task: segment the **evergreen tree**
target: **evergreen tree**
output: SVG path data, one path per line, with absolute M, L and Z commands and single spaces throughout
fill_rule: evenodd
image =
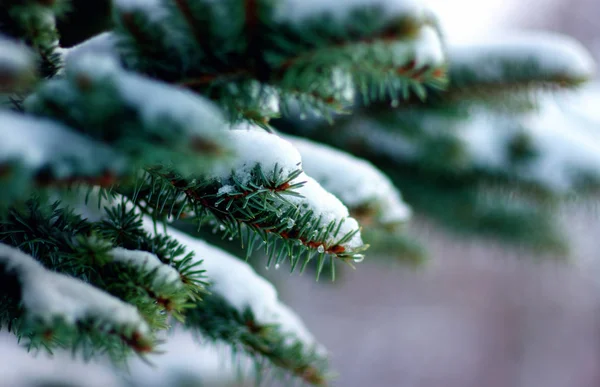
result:
M 254 271 L 250 264 L 330 275 L 362 261 L 369 243 L 376 255 L 397 256 L 410 261 L 421 260 L 425 249 L 404 231 L 413 210 L 425 214 L 457 230 L 479 233 L 545 250 L 565 251 L 567 247 L 551 214 L 559 200 L 574 192 L 592 192 L 600 181 L 600 149 L 589 120 L 573 111 L 558 108 L 556 94 L 579 86 L 593 76 L 593 63 L 586 51 L 570 38 L 548 34 L 520 34 L 463 46 L 446 44 L 435 16 L 417 0 L 113 0 L 110 18 L 76 22 L 98 34 L 83 41 L 69 34 L 72 48 L 60 43 L 59 32 L 73 27 L 60 18 L 80 14 L 85 2 L 70 3 L 65 0 L 1 0 L 0 13 L 0 324 L 33 349 L 69 349 L 82 358 L 105 356 L 122 365 L 134 354 L 144 356 L 159 350 L 173 328 L 194 334 L 200 347 L 219 343 L 238 357 L 255 362 L 258 381 L 268 373 L 315 385 L 328 384 L 327 354 L 292 311 L 279 301 L 275 288 Z

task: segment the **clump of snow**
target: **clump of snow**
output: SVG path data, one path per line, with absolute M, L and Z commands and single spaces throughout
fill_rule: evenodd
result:
M 68 323 L 73 324 L 89 318 L 98 319 L 122 327 L 130 328 L 143 334 L 148 333 L 149 328 L 134 306 L 126 303 L 78 279 L 47 270 L 33 258 L 12 247 L 0 243 L 0 262 L 5 266 L 7 271 L 15 272 L 21 284 L 22 303 L 28 316 L 32 318 L 38 318 L 49 323 L 58 318 Z
M 336 245 L 338 241 L 347 234 L 361 229 L 358 223 L 354 218 L 350 217 L 348 209 L 337 197 L 323 188 L 317 181 L 302 172 L 298 177 L 291 181 L 292 184 L 304 182 L 304 185 L 296 190 L 302 197 L 289 197 L 288 200 L 300 208 L 300 215 L 312 210 L 314 217 L 321 220 L 320 227 L 326 227 L 333 222 L 337 225 L 342 222 L 341 226 L 334 228 L 337 234 L 333 232 L 326 236 L 324 241 L 317 241 L 324 243 L 327 247 Z M 354 234 L 351 239 L 341 244 L 348 253 L 364 247 L 360 231 Z
M 115 170 L 119 170 L 125 167 L 124 159 L 118 156 L 108 147 L 100 143 L 95 142 L 52 121 L 6 111 L 0 113 L 0 163 L 18 160 L 27 167 L 35 169 L 50 165 L 56 178 L 67 177 L 73 174 L 73 169 L 78 172 L 92 175 L 101 174 L 108 166 Z
M 148 126 L 166 119 L 187 123 L 182 128 L 190 134 L 218 133 L 228 126 L 220 109 L 211 101 L 190 91 L 144 77 L 121 69 L 118 63 L 111 57 L 91 55 L 81 55 L 73 58 L 74 60 L 67 62 L 66 69 L 67 76 L 76 76 L 84 74 L 91 79 L 104 81 L 111 80 L 117 88 L 126 102 L 140 110 L 143 119 Z
M 4 38 L 0 36 L 0 74 L 20 74 L 25 72 L 28 73 L 33 74 L 35 70 L 35 63 L 33 54 L 28 47 L 15 41 Z
M 90 54 L 106 56 L 116 59 L 118 58 L 118 54 L 116 50 L 117 39 L 113 32 L 103 32 L 75 46 L 68 48 L 62 50 L 64 61 L 76 60 L 76 57 Z
M 577 187 L 581 180 L 590 177 L 600 181 L 600 125 L 580 120 L 569 110 L 568 105 L 562 100 L 543 99 L 540 109 L 519 117 L 517 121 L 486 114 L 481 111 L 474 111 L 470 120 L 466 123 L 457 127 L 456 133 L 473 165 L 476 168 L 509 175 L 513 174 L 521 180 L 534 182 L 559 193 L 565 193 Z M 512 164 L 510 159 L 509 150 L 510 143 L 518 134 L 526 137 L 531 145 L 533 154 L 531 158 Z
M 165 283 L 174 284 L 180 287 L 184 287 L 178 271 L 173 267 L 162 263 L 156 255 L 143 251 L 130 250 L 118 247 L 111 250 L 110 254 L 115 262 L 119 262 L 133 266 L 143 271 L 150 272 L 157 272 L 154 281 L 157 286 Z
M 231 180 L 231 173 L 243 184 L 248 183 L 252 172 L 257 165 L 261 166 L 266 177 L 272 179 L 275 166 L 282 171 L 282 176 L 287 176 L 300 168 L 301 161 L 300 154 L 290 143 L 273 134 L 267 132 L 263 129 L 252 125 L 239 125 L 235 129 L 225 132 L 225 143 L 229 144 L 235 156 L 234 160 L 226 166 L 216 166 L 212 175 L 225 181 Z
M 537 155 L 530 165 L 524 166 L 518 173 L 523 177 L 537 180 L 558 191 L 568 191 L 576 185 L 578 177 L 593 177 L 600 182 L 600 145 L 598 133 L 600 130 L 600 126 L 591 127 L 582 122 L 575 121 L 568 111 L 562 109 L 558 103 L 546 103 L 538 114 L 532 114 L 525 120 L 524 125 L 533 141 Z
M 341 20 L 347 19 L 351 13 L 359 9 L 379 8 L 383 11 L 382 14 L 389 20 L 407 16 L 419 19 L 423 18 L 427 9 L 422 0 L 347 0 L 343 1 L 337 0 L 330 1 L 316 0 L 286 0 L 279 2 L 282 4 L 277 8 L 275 19 L 284 22 L 300 23 L 308 19 L 320 16 L 326 14 Z
M 387 177 L 370 163 L 349 154 L 321 144 L 291 136 L 285 136 L 301 153 L 303 170 L 321 184 L 325 189 L 338 197 L 347 206 L 351 208 L 358 208 L 366 206 L 377 208 L 381 223 L 397 223 L 405 221 L 410 217 L 411 212 L 409 207 L 403 202 L 400 194 Z
M 220 174 L 215 175 L 227 183 L 231 178 L 231 174 L 244 185 L 251 179 L 251 171 L 259 164 L 268 179 L 273 173 L 275 166 L 282 171 L 282 176 L 287 176 L 301 168 L 301 157 L 299 152 L 291 143 L 280 137 L 253 126 L 246 126 L 246 129 L 236 129 L 228 132 L 228 142 L 232 147 L 236 155 L 230 170 L 220 169 Z M 303 197 L 290 197 L 286 199 L 298 207 L 301 215 L 312 210 L 315 218 L 321 218 L 321 226 L 326 227 L 331 222 L 344 222 L 336 235 L 331 234 L 327 236 L 326 245 L 332 246 L 346 234 L 359 229 L 357 222 L 349 216 L 348 210 L 341 201 L 322 187 L 313 179 L 303 173 L 290 182 L 290 184 L 302 182 L 306 183 L 295 191 Z M 359 231 L 348 241 L 343 244 L 348 253 L 363 246 Z
M 207 279 L 211 284 L 210 291 L 223 297 L 235 308 L 241 312 L 247 308 L 251 309 L 258 323 L 266 325 L 271 324 L 277 324 L 283 333 L 289 334 L 310 348 L 317 345 L 315 340 L 298 317 L 280 302 L 276 291 L 272 284 L 261 277 L 246 263 L 223 251 L 189 235 L 168 226 L 167 233 L 195 253 L 195 259 L 202 260 L 202 268 L 206 270 Z M 148 232 L 153 233 L 153 224 L 151 219 L 145 217 L 144 226 Z
M 594 75 L 595 69 L 594 61 L 590 53 L 577 41 L 569 37 L 553 33 L 543 32 L 523 32 L 516 34 L 507 33 L 498 35 L 490 35 L 478 36 L 478 40 L 450 46 L 448 52 L 451 68 L 459 71 L 466 69 L 473 73 L 473 77 L 490 82 L 500 82 L 505 81 L 516 73 L 520 66 L 530 66 L 529 71 L 536 71 L 537 77 L 550 78 L 561 78 L 581 80 L 590 78 Z
M 442 64 L 446 61 L 446 56 L 441 37 L 434 27 L 430 26 L 422 26 L 414 42 L 415 48 L 414 60 L 418 69 L 427 65 L 434 67 Z

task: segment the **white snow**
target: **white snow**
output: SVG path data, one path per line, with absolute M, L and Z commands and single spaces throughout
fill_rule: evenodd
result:
M 225 143 L 229 144 L 236 157 L 227 166 L 217 165 L 213 171 L 213 175 L 225 181 L 230 180 L 232 172 L 236 178 L 243 183 L 247 183 L 251 177 L 251 173 L 257 164 L 261 165 L 266 178 L 272 178 L 275 166 L 282 170 L 282 176 L 286 176 L 300 168 L 301 161 L 300 154 L 290 143 L 273 134 L 267 132 L 263 129 L 249 124 L 235 126 L 235 130 L 226 131 Z
M 88 54 L 90 55 L 78 55 L 66 64 L 67 75 L 85 74 L 92 79 L 101 79 L 105 77 L 115 80 L 115 84 L 123 97 L 128 103 L 140 109 L 144 121 L 149 125 L 154 125 L 162 120 L 169 119 L 178 122 L 188 122 L 184 129 L 192 134 L 217 133 L 228 127 L 221 110 L 211 101 L 188 90 L 154 80 L 123 70 L 113 58 Z
M 235 353 L 229 345 L 213 343 L 196 333 L 192 334 L 179 328 L 164 337 L 165 343 L 160 347 L 161 353 L 147 355 L 148 360 L 156 366 L 152 367 L 142 360 L 134 360 L 130 368 L 130 375 L 124 375 L 129 387 L 158 387 L 192 385 L 218 387 L 231 387 L 238 384 L 239 380 L 252 380 L 255 370 L 252 361 L 241 352 Z
M 498 121 L 498 117 L 488 116 L 484 113 L 475 111 L 469 123 L 458 128 L 458 136 L 476 167 L 507 174 L 513 174 L 523 180 L 538 183 L 558 193 L 565 193 L 577 187 L 579 177 L 588 176 L 600 180 L 600 124 L 578 120 L 570 111 L 567 103 L 559 98 L 558 101 L 551 99 L 544 99 L 539 111 L 533 111 L 522 118 L 519 125 L 513 121 Z M 515 166 L 510 166 L 507 148 L 511 139 L 519 133 L 530 139 L 535 155 L 532 159 Z M 506 126 L 501 122 L 507 122 Z
M 428 65 L 433 67 L 438 66 L 444 63 L 446 59 L 445 50 L 443 46 L 442 40 L 438 32 L 431 26 L 423 26 L 419 31 L 415 41 L 416 47 L 415 57 L 416 67 L 419 68 Z
M 182 288 L 183 286 L 179 273 L 175 268 L 162 263 L 156 255 L 143 251 L 130 250 L 118 247 L 110 251 L 110 254 L 116 262 L 121 262 L 135 267 L 143 271 L 148 272 L 156 271 L 156 276 L 154 281 L 156 285 L 166 284 L 164 283 L 173 284 Z
M 103 32 L 73 47 L 62 49 L 64 61 L 77 60 L 75 59 L 79 56 L 91 54 L 97 55 L 108 56 L 116 59 L 118 58 L 118 54 L 116 50 L 117 39 L 113 32 Z
M 167 233 L 195 253 L 195 259 L 202 260 L 202 267 L 205 271 L 209 281 L 212 285 L 209 290 L 221 296 L 240 312 L 247 308 L 251 309 L 258 323 L 266 325 L 271 324 L 278 324 L 282 332 L 290 334 L 310 348 L 318 344 L 299 318 L 279 301 L 277 293 L 273 285 L 261 277 L 246 263 L 223 251 L 189 235 L 168 226 Z M 153 233 L 152 219 L 144 218 L 144 226 L 148 232 Z
M 506 66 L 512 63 L 530 64 L 538 68 L 543 77 L 563 77 L 579 79 L 587 79 L 593 76 L 595 72 L 595 66 L 592 56 L 582 45 L 574 39 L 560 34 L 545 32 L 523 31 L 519 32 L 508 32 L 493 34 L 479 34 L 476 39 L 456 45 L 451 45 L 448 50 L 450 63 L 460 68 L 465 68 L 477 70 L 474 76 L 482 78 L 491 82 L 505 80 Z
M 221 387 L 230 387 L 240 380 L 251 380 L 255 374 L 254 363 L 242 353 L 235 353 L 228 345 L 212 343 L 199 335 L 179 329 L 164 335 L 165 343 L 160 346 L 160 352 L 146 355 L 147 361 L 136 358 L 130 359 L 127 371 L 115 369 L 106 359 L 94 359 L 87 361 L 73 357 L 70 352 L 58 349 L 49 354 L 42 352 L 29 354 L 26 349 L 19 345 L 15 336 L 5 332 L 0 335 L 0 373 L 2 377 L 1 386 L 21 386 L 64 385 L 84 387 L 153 387 L 180 386 L 186 382 L 192 382 L 202 386 Z
M 253 126 L 245 126 L 246 129 L 236 129 L 228 132 L 228 143 L 231 144 L 236 155 L 230 170 L 226 170 L 220 167 L 216 174 L 227 186 L 232 172 L 241 183 L 247 183 L 251 177 L 250 173 L 258 163 L 267 177 L 272 176 L 275 165 L 286 176 L 301 168 L 301 156 L 291 143 L 280 137 Z M 312 209 L 315 218 L 321 217 L 321 224 L 324 228 L 332 221 L 339 222 L 344 221 L 337 235 L 329 235 L 326 240 L 326 246 L 332 246 L 347 233 L 359 229 L 357 222 L 349 216 L 348 210 L 339 199 L 324 189 L 313 179 L 303 173 L 289 183 L 307 182 L 296 191 L 304 197 L 286 197 L 289 201 L 298 206 L 302 215 Z M 363 245 L 359 231 L 351 240 L 343 244 L 347 252 L 351 252 Z
M 35 70 L 33 54 L 28 47 L 15 41 L 4 38 L 0 36 L 0 72 L 20 73 L 27 72 L 33 73 Z
M 281 2 L 281 6 L 277 10 L 275 19 L 284 22 L 299 23 L 309 18 L 317 17 L 326 14 L 330 15 L 340 20 L 343 20 L 349 17 L 350 13 L 357 9 L 381 8 L 386 18 L 392 19 L 407 16 L 411 16 L 417 19 L 421 19 L 425 14 L 426 8 L 422 0 L 332 0 L 328 1 L 320 0 L 287 0 Z
M 75 168 L 80 171 L 85 171 L 89 173 L 101 173 L 106 164 L 99 165 L 98 160 L 106 159 L 116 168 L 124 166 L 124 160 L 119 158 L 107 147 L 100 143 L 96 143 L 81 135 L 71 131 L 59 124 L 52 121 L 19 114 L 12 112 L 5 111 L 0 113 L 0 163 L 15 160 L 19 161 L 29 168 L 39 168 L 47 164 L 51 164 L 53 168 L 53 173 L 59 178 L 70 175 Z
M 74 324 L 79 321 L 89 318 L 99 319 L 121 327 L 131 328 L 143 334 L 148 332 L 149 328 L 134 306 L 126 303 L 78 279 L 47 270 L 33 258 L 12 247 L 0 243 L 0 261 L 10 270 L 15 272 L 21 284 L 22 303 L 29 317 L 34 318 L 39 318 L 49 323 L 58 318 L 64 319 L 66 323 Z
M 301 154 L 303 170 L 317 181 L 328 191 L 334 194 L 347 206 L 351 208 L 357 208 L 365 206 L 377 208 L 377 215 L 383 223 L 396 223 L 406 221 L 411 215 L 410 208 L 403 202 L 400 194 L 387 177 L 375 167 L 371 163 L 325 145 L 296 137 L 286 136 L 285 138 L 292 143 Z
M 288 200 L 296 205 L 300 208 L 300 215 L 312 210 L 315 218 L 321 218 L 321 227 L 327 227 L 330 222 L 334 222 L 338 225 L 341 220 L 343 222 L 337 234 L 332 233 L 327 236 L 323 242 L 328 247 L 334 246 L 345 235 L 349 233 L 361 229 L 357 221 L 349 216 L 348 208 L 335 196 L 323 188 L 317 181 L 303 173 L 296 178 L 291 183 L 302 182 L 306 183 L 296 191 L 303 197 L 288 197 Z M 345 248 L 345 252 L 350 253 L 364 246 L 359 230 L 350 240 L 340 245 Z

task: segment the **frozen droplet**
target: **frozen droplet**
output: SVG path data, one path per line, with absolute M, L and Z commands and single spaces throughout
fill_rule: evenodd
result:
M 291 228 L 295 225 L 295 221 L 291 218 L 287 218 L 286 223 L 287 228 Z
M 399 106 L 399 100 L 395 99 L 393 99 L 390 104 L 391 106 L 391 107 L 395 108 Z
M 299 116 L 300 120 L 306 120 L 307 117 L 305 113 L 301 113 Z
M 275 268 L 276 270 L 280 268 L 280 264 L 278 262 L 275 266 Z
M 233 239 L 233 236 L 231 236 L 227 239 L 230 241 L 234 240 Z
M 269 266 L 268 265 L 264 267 L 266 268 L 264 269 L 269 270 Z
M 324 253 L 325 251 L 325 249 L 323 245 L 319 245 L 317 249 L 318 252 L 320 253 Z
M 227 228 L 222 224 L 220 224 L 219 226 L 219 230 L 223 231 Z
M 359 263 L 363 261 L 365 257 L 363 254 L 357 254 L 353 255 L 353 261 L 357 263 Z

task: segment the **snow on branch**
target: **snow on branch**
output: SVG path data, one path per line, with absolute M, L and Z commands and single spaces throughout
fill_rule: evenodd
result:
M 51 329 L 58 323 L 64 323 L 76 331 L 81 330 L 81 326 L 90 322 L 95 326 L 109 334 L 116 334 L 129 346 L 139 352 L 147 352 L 152 350 L 152 341 L 149 328 L 134 306 L 127 304 L 112 296 L 78 279 L 46 270 L 43 266 L 31 257 L 8 245 L 0 244 L 0 264 L 3 268 L 4 277 L 14 275 L 19 284 L 21 297 L 20 301 L 26 318 L 33 323 L 40 322 L 44 330 Z
M 130 250 L 118 247 L 113 249 L 109 252 L 115 262 L 119 262 L 124 264 L 133 266 L 142 271 L 149 272 L 155 272 L 154 281 L 158 285 L 166 283 L 174 284 L 176 287 L 183 288 L 179 272 L 174 267 L 163 264 L 157 256 L 148 252 L 142 251 Z
M 37 70 L 35 63 L 35 58 L 33 52 L 26 46 L 15 41 L 6 38 L 0 35 L 0 92 L 4 93 L 16 91 L 32 82 L 36 77 Z
M 150 170 L 145 187 L 135 192 L 125 192 L 125 196 L 137 198 L 137 203 L 146 213 L 161 217 L 193 217 L 202 225 L 207 219 L 219 222 L 219 228 L 227 235 L 241 237 L 249 255 L 254 249 L 257 236 L 265 242 L 269 257 L 269 266 L 275 258 L 277 263 L 289 256 L 293 269 L 302 261 L 306 264 L 315 255 L 319 255 L 319 268 L 323 266 L 325 258 L 361 261 L 364 256 L 360 253 L 367 248 L 362 241 L 358 222 L 350 216 L 347 208 L 333 195 L 325 190 L 313 179 L 302 172 L 300 155 L 289 142 L 255 127 L 247 127 L 251 130 L 237 129 L 226 132 L 227 140 L 235 155 L 228 167 L 218 166 L 210 174 L 199 176 L 192 181 L 162 170 Z
M 389 178 L 370 163 L 334 148 L 296 137 L 284 136 L 301 153 L 303 170 L 312 177 L 328 191 L 338 197 L 365 225 L 374 220 L 384 225 L 391 226 L 405 222 L 410 216 L 411 212 L 407 204 L 403 202 L 400 194 L 391 182 Z
M 222 143 L 220 134 L 227 125 L 219 109 L 209 101 L 184 90 L 125 71 L 109 56 L 88 55 L 76 55 L 66 65 L 64 77 L 47 82 L 25 102 L 26 109 L 33 113 L 54 118 L 96 139 L 107 142 L 145 164 L 173 164 L 184 174 L 200 170 L 214 159 L 226 155 L 226 145 Z
M 324 112 L 328 110 L 340 111 L 349 106 L 355 89 L 359 88 L 367 101 L 389 96 L 397 99 L 413 92 L 424 98 L 426 84 L 441 89 L 445 84 L 445 58 L 436 22 L 419 1 L 353 1 L 349 3 L 283 1 L 277 4 L 264 0 L 250 2 L 178 1 L 160 5 L 137 6 L 139 2 L 120 0 L 116 6 L 117 38 L 122 56 L 129 66 L 154 77 L 177 83 L 216 100 L 235 118 L 240 114 L 256 124 L 268 119 L 277 111 L 287 112 L 285 106 L 275 109 L 253 105 L 253 91 L 257 82 L 260 87 L 278 93 L 271 100 L 284 104 L 290 99 Z M 351 79 L 340 88 L 336 87 L 339 79 Z M 344 15 L 341 19 L 333 16 L 338 9 Z M 166 64 L 164 52 L 169 52 Z M 297 24 L 296 17 L 304 21 Z
M 194 252 L 196 259 L 202 260 L 202 266 L 206 271 L 211 293 L 190 312 L 187 321 L 189 326 L 199 328 L 205 336 L 227 341 L 250 355 L 267 358 L 275 367 L 283 369 L 312 384 L 320 385 L 324 382 L 326 362 L 324 349 L 318 344 L 297 315 L 281 302 L 274 287 L 259 275 L 246 263 L 215 247 L 172 228 L 168 228 L 167 233 Z M 216 324 L 212 320 L 234 319 L 234 324 L 230 321 Z M 233 308 L 237 313 L 226 312 L 226 308 Z M 147 219 L 146 223 L 150 229 L 153 223 Z
M 123 175 L 128 168 L 124 157 L 103 144 L 70 130 L 66 127 L 52 121 L 19 114 L 12 112 L 0 112 L 0 181 L 3 185 L 0 195 L 0 204 L 5 205 L 22 196 L 24 191 L 34 183 L 40 185 L 55 184 L 67 184 L 75 182 L 83 182 L 104 186 L 112 184 L 117 176 Z
M 474 41 L 457 45 L 450 45 L 448 52 L 450 67 L 450 81 L 458 87 L 479 86 L 489 85 L 493 86 L 512 85 L 522 83 L 534 82 L 554 84 L 560 86 L 566 86 L 575 85 L 592 78 L 595 72 L 595 64 L 589 52 L 578 41 L 566 36 L 544 32 L 521 32 L 482 37 L 480 41 Z

